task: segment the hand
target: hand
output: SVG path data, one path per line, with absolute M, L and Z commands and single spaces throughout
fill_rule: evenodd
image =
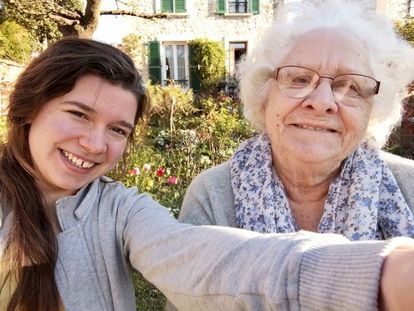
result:
M 380 310 L 385 311 L 409 311 L 414 310 L 414 243 L 408 243 L 395 249 L 394 249 L 385 259 L 383 264 L 380 283 L 380 295 L 379 300 Z

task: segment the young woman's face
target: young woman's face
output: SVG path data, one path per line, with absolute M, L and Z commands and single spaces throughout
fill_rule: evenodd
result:
M 29 134 L 29 144 L 32 158 L 36 169 L 40 174 L 42 179 L 38 181 L 41 190 L 51 188 L 63 195 L 74 194 L 78 189 L 106 173 L 115 166 L 122 156 L 127 145 L 128 137 L 133 129 L 134 119 L 137 109 L 137 101 L 133 93 L 119 86 L 113 85 L 96 76 L 88 75 L 82 77 L 77 81 L 73 90 L 62 96 L 54 99 L 45 104 L 32 122 Z

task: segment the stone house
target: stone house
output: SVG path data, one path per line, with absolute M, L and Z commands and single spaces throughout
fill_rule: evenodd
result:
M 165 86 L 170 80 L 185 87 L 194 87 L 194 80 L 190 74 L 190 64 L 189 57 L 191 53 L 188 44 L 191 39 L 204 38 L 221 42 L 226 50 L 226 91 L 233 81 L 237 63 L 242 55 L 249 52 L 263 33 L 271 24 L 275 17 L 276 9 L 280 3 L 299 0 L 139 0 L 139 11 L 155 18 L 137 18 L 131 31 L 140 36 L 143 52 L 137 61 L 137 65 L 151 81 Z M 395 141 L 403 148 L 403 155 L 413 157 L 414 153 L 414 98 L 408 98 L 406 108 L 407 113 L 402 122 L 402 126 L 397 132 Z M 378 12 L 388 15 L 391 19 L 396 20 L 402 19 L 408 16 L 414 16 L 414 0 L 366 0 L 371 2 Z M 165 14 L 162 18 L 160 14 Z
M 193 87 L 195 82 L 190 75 L 190 66 L 189 57 L 191 53 L 188 44 L 192 39 L 205 38 L 221 42 L 226 51 L 226 81 L 233 81 L 236 65 L 242 55 L 249 52 L 267 27 L 269 27 L 274 19 L 277 6 L 281 3 L 292 2 L 302 0 L 140 0 L 138 4 L 138 11 L 144 15 L 153 18 L 138 18 L 130 17 L 131 32 L 140 37 L 142 48 L 136 60 L 137 65 L 151 81 L 165 85 L 171 80 L 185 87 Z M 389 16 L 393 19 L 400 19 L 410 15 L 414 15 L 414 1 L 408 0 L 369 0 L 378 11 Z
M 190 76 L 190 67 L 189 56 L 191 52 L 188 45 L 190 40 L 203 38 L 221 42 L 226 51 L 226 60 L 227 80 L 231 80 L 234 76 L 236 65 L 242 55 L 249 51 L 263 32 L 271 23 L 273 19 L 274 9 L 278 1 L 272 0 L 140 0 L 139 5 L 139 11 L 144 14 L 158 16 L 163 12 L 165 17 L 145 18 L 138 18 L 135 23 L 131 32 L 139 35 L 143 48 L 144 53 L 140 53 L 140 59 L 137 59 L 137 64 L 152 81 L 165 85 L 171 80 L 185 87 L 193 87 L 194 81 Z

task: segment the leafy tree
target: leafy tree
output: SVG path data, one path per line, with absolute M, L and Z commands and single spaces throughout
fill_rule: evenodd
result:
M 129 10 L 119 10 L 101 11 L 101 6 L 102 0 L 1 0 L 3 4 L 2 12 L 3 18 L 14 21 L 30 30 L 35 37 L 41 42 L 45 39 L 52 40 L 56 39 L 62 36 L 74 36 L 86 38 L 91 38 L 98 25 L 100 15 L 129 15 L 144 18 L 165 18 L 166 14 L 141 14 L 136 11 L 138 7 L 133 0 L 121 3 Z M 119 0 L 114 0 L 118 3 L 122 2 Z
M 413 45 L 414 45 L 414 18 L 410 17 L 407 17 L 407 18 L 401 21 L 399 21 L 395 22 L 395 27 L 398 33 L 406 40 Z M 409 84 L 407 88 L 409 93 L 414 92 L 414 81 Z
M 0 24 L 0 58 L 4 58 L 20 63 L 24 63 L 28 61 L 31 53 L 33 49 L 35 42 L 28 31 L 23 27 L 14 22 L 10 21 L 6 21 Z
M 46 39 L 51 40 L 56 39 L 64 35 L 76 35 L 80 37 L 88 37 L 88 32 L 96 30 L 97 22 L 93 18 L 93 10 L 99 9 L 100 0 L 95 0 L 89 1 L 84 11 L 79 0 L 4 0 L 4 9 L 3 13 L 5 18 L 16 22 L 30 30 L 33 35 L 40 41 Z
M 212 41 L 205 39 L 197 39 L 189 42 L 190 49 L 192 50 L 190 62 L 191 62 L 191 68 L 192 74 L 196 76 L 200 81 L 201 90 L 210 92 L 215 89 L 217 89 L 218 83 L 224 78 L 225 72 L 225 51 L 223 46 L 218 42 Z
M 400 33 L 402 37 L 412 44 L 414 44 L 414 18 L 409 17 L 401 21 L 397 21 L 395 24 L 396 30 Z

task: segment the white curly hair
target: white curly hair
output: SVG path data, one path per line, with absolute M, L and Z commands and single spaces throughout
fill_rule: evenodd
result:
M 365 44 L 371 70 L 375 79 L 381 82 L 379 94 L 374 97 L 372 112 L 369 120 L 365 137 L 373 137 L 379 146 L 382 147 L 395 126 L 400 122 L 403 110 L 403 97 L 406 86 L 414 79 L 414 48 L 397 34 L 391 21 L 386 17 L 376 13 L 375 8 L 366 1 L 362 0 L 305 0 L 300 3 L 290 3 L 279 8 L 275 21 L 254 49 L 238 66 L 239 96 L 244 106 L 244 115 L 258 131 L 265 132 L 265 123 L 262 111 L 267 99 L 270 83 L 275 69 L 289 52 L 289 48 L 297 37 L 316 29 L 325 28 L 343 29 L 359 38 Z

